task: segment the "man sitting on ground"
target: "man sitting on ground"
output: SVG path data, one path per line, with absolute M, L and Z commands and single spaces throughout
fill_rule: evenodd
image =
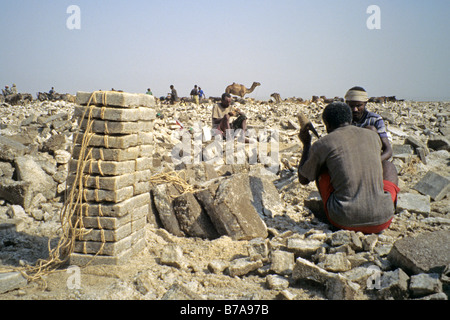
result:
M 232 134 L 232 130 L 242 129 L 242 135 L 244 136 L 247 129 L 247 117 L 239 109 L 235 108 L 231 105 L 232 101 L 231 95 L 228 93 L 223 93 L 220 103 L 215 104 L 212 110 L 212 126 L 214 134 L 220 134 L 225 139 L 230 138 L 229 134 Z M 230 119 L 233 115 L 238 117 L 230 124 Z M 249 139 L 245 139 L 247 143 Z
M 350 107 L 352 111 L 352 115 L 353 119 L 352 124 L 359 127 L 370 129 L 378 133 L 382 143 L 381 160 L 384 161 L 389 159 L 392 155 L 393 151 L 387 135 L 385 124 L 383 118 L 377 114 L 366 110 L 367 101 L 369 100 L 367 93 L 363 87 L 353 87 L 346 92 L 345 101 Z
M 322 116 L 328 134 L 317 141 L 311 146 L 311 136 L 306 126 L 300 130 L 299 137 L 304 146 L 298 172 L 300 184 L 306 185 L 311 181 L 315 181 L 323 201 L 326 216 L 329 222 L 337 228 L 358 231 L 365 233 L 377 233 L 389 227 L 395 211 L 395 204 L 399 190 L 397 172 L 394 165 L 390 162 L 380 160 L 381 140 L 375 132 L 351 125 L 352 119 L 352 112 L 348 105 L 342 102 L 335 102 L 328 105 L 325 109 Z

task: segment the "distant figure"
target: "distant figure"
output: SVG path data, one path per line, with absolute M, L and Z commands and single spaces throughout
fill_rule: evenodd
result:
M 146 94 L 151 95 L 153 95 L 151 90 L 152 89 L 148 88 Z
M 199 87 L 198 89 L 199 89 L 198 93 L 199 91 L 199 99 L 203 99 L 206 98 L 203 90 Z
M 221 102 L 215 104 L 212 110 L 212 125 L 213 131 L 215 135 L 221 135 L 224 140 L 228 138 L 227 134 L 230 133 L 230 129 L 233 130 L 242 129 L 242 136 L 244 136 L 247 128 L 247 117 L 239 109 L 232 107 L 232 96 L 228 93 L 224 93 L 221 98 Z M 230 118 L 233 116 L 237 117 L 234 121 L 230 123 Z M 245 138 L 245 142 L 249 142 L 247 138 Z
M 2 91 L 3 96 L 7 97 L 5 96 L 12 94 L 11 90 L 10 90 L 8 85 L 6 85 L 4 90 L 3 88 Z
M 13 94 L 17 94 L 18 93 L 17 89 L 16 84 L 13 84 L 11 89 L 11 93 Z
M 199 94 L 198 89 L 196 84 L 192 90 L 191 90 L 190 94 L 194 101 L 198 106 L 199 103 Z
M 52 96 L 55 92 L 54 87 L 52 87 L 49 91 L 49 95 Z
M 171 104 L 175 104 L 174 103 L 179 101 L 178 95 L 176 90 L 172 84 L 170 87 L 171 90 L 170 99 Z
M 363 87 L 353 87 L 346 92 L 345 101 L 350 107 L 352 111 L 352 124 L 359 127 L 370 129 L 378 133 L 382 143 L 382 147 L 381 160 L 384 161 L 389 159 L 392 155 L 393 151 L 387 135 L 385 124 L 383 118 L 379 115 L 366 110 L 366 105 L 369 99 L 367 93 Z

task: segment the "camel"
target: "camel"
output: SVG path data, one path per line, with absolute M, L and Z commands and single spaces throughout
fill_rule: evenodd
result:
M 261 86 L 259 82 L 253 82 L 252 86 L 249 89 L 245 87 L 245 86 L 241 84 L 236 84 L 234 81 L 233 84 L 230 85 L 226 87 L 225 92 L 228 93 L 239 96 L 242 98 L 247 94 L 248 94 L 254 91 L 254 90 L 257 86 Z

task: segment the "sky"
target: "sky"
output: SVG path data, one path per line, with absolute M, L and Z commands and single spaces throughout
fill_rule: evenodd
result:
M 370 96 L 395 96 L 399 99 L 426 101 L 450 101 L 450 0 L 275 0 L 141 0 L 92 0 L 88 1 L 76 0 L 18 0 L 1 2 L 0 8 L 0 86 L 16 84 L 19 91 L 34 94 L 54 88 L 59 93 L 116 89 L 136 93 L 151 88 L 156 97 L 166 96 L 171 85 L 175 86 L 179 96 L 188 96 L 194 85 L 201 86 L 207 96 L 220 97 L 227 85 L 235 82 L 250 87 L 254 80 L 262 84 L 246 97 L 267 101 L 272 93 L 279 93 L 281 98 L 298 97 L 309 99 L 314 95 L 332 97 L 343 97 L 348 89 L 354 86 L 363 86 Z M 75 5 L 78 11 L 68 10 Z M 374 5 L 377 10 L 368 10 Z

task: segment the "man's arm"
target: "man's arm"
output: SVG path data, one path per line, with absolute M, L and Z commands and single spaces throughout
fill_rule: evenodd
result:
M 391 145 L 387 137 L 380 137 L 382 144 L 382 150 L 381 157 L 381 161 L 383 161 L 387 160 L 392 156 L 393 152 Z
M 311 136 L 307 127 L 300 129 L 299 137 L 300 139 L 303 144 L 303 148 L 302 155 L 298 168 L 298 174 L 299 182 L 303 185 L 308 185 L 310 181 L 300 173 L 300 170 L 304 163 L 308 160 L 309 156 L 309 153 L 311 145 Z

